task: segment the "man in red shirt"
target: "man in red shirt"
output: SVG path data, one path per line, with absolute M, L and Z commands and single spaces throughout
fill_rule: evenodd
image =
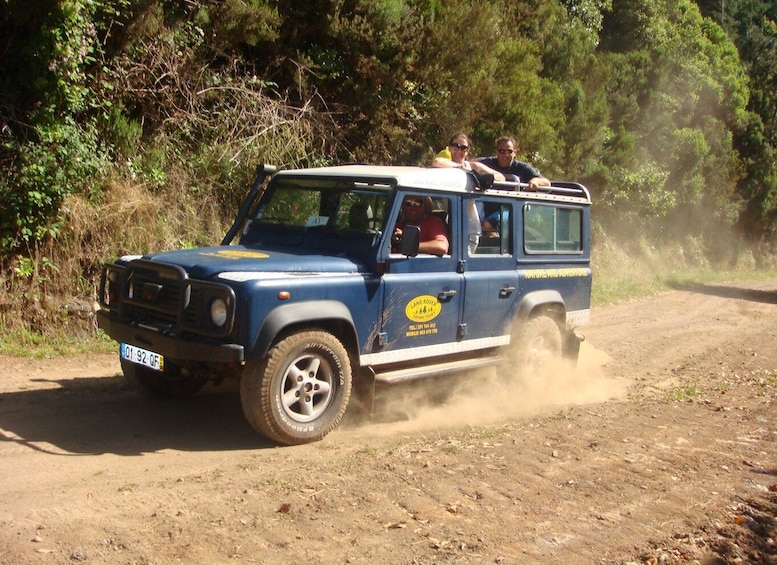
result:
M 447 253 L 449 245 L 446 226 L 441 219 L 431 214 L 432 202 L 430 197 L 414 196 L 406 196 L 403 201 L 402 216 L 395 227 L 392 239 L 392 248 L 397 249 L 401 246 L 402 235 L 404 226 L 416 226 L 420 228 L 420 234 L 419 253 L 436 255 L 441 256 Z

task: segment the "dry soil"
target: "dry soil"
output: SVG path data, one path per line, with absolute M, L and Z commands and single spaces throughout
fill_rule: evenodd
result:
M 577 367 L 557 366 L 541 383 L 511 385 L 487 372 L 384 391 L 378 399 L 379 416 L 368 422 L 348 421 L 318 444 L 278 448 L 254 434 L 243 418 L 235 386 L 207 389 L 194 399 L 170 403 L 149 401 L 125 386 L 116 357 L 100 355 L 39 360 L 0 357 L 0 564 L 323 563 L 418 564 L 447 563 L 777 563 L 777 352 L 777 282 L 736 283 L 710 286 L 687 286 L 650 298 L 594 309 Z

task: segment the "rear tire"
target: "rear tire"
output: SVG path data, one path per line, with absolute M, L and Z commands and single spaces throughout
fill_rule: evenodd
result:
M 562 352 L 562 342 L 560 329 L 555 321 L 551 317 L 541 315 L 527 321 L 517 333 L 517 337 L 512 347 L 512 359 L 515 367 L 526 382 L 535 382 L 541 379 L 544 372 L 550 367 L 551 363 L 560 359 Z
M 265 437 L 279 444 L 292 445 L 308 443 L 320 440 L 338 425 L 346 409 L 351 394 L 352 374 L 348 353 L 340 341 L 331 334 L 321 331 L 302 331 L 288 336 L 276 344 L 262 360 L 247 363 L 241 381 L 241 401 L 244 413 L 250 424 Z
M 122 359 L 121 364 L 122 371 L 129 385 L 149 398 L 175 399 L 182 398 L 189 398 L 197 394 L 208 382 L 207 378 L 188 375 L 183 372 L 181 367 L 170 362 L 166 362 L 163 373 L 130 362 Z

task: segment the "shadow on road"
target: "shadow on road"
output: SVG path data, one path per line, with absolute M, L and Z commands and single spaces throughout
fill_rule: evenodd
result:
M 14 391 L 0 394 L 0 447 L 11 442 L 36 450 L 59 455 L 88 455 L 110 453 L 129 456 L 169 449 L 186 451 L 241 450 L 275 447 L 252 429 L 243 417 L 239 396 L 234 388 L 207 388 L 196 397 L 178 401 L 160 401 L 150 400 L 127 388 L 122 377 L 94 377 L 44 381 L 60 387 L 35 390 Z
M 670 282 L 669 286 L 675 290 L 699 293 L 723 298 L 744 300 L 769 304 L 777 304 L 777 290 L 760 290 L 729 286 L 721 285 L 707 285 L 698 283 L 678 282 Z

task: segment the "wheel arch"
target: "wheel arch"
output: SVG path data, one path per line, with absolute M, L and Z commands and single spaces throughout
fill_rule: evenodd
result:
M 542 315 L 548 316 L 555 320 L 559 326 L 560 330 L 564 330 L 566 326 L 566 306 L 563 298 L 558 291 L 549 289 L 531 292 L 524 296 L 520 301 L 517 307 L 517 312 L 514 320 L 515 324 L 522 324 L 535 317 Z
M 330 300 L 324 301 L 308 301 L 292 303 L 279 306 L 270 312 L 263 321 L 257 333 L 250 351 L 246 354 L 246 360 L 253 360 L 258 359 L 266 355 L 272 345 L 285 336 L 297 330 L 318 328 L 333 334 L 338 338 L 352 355 L 356 355 L 358 351 L 358 341 L 356 335 L 354 322 L 350 310 L 341 302 Z

